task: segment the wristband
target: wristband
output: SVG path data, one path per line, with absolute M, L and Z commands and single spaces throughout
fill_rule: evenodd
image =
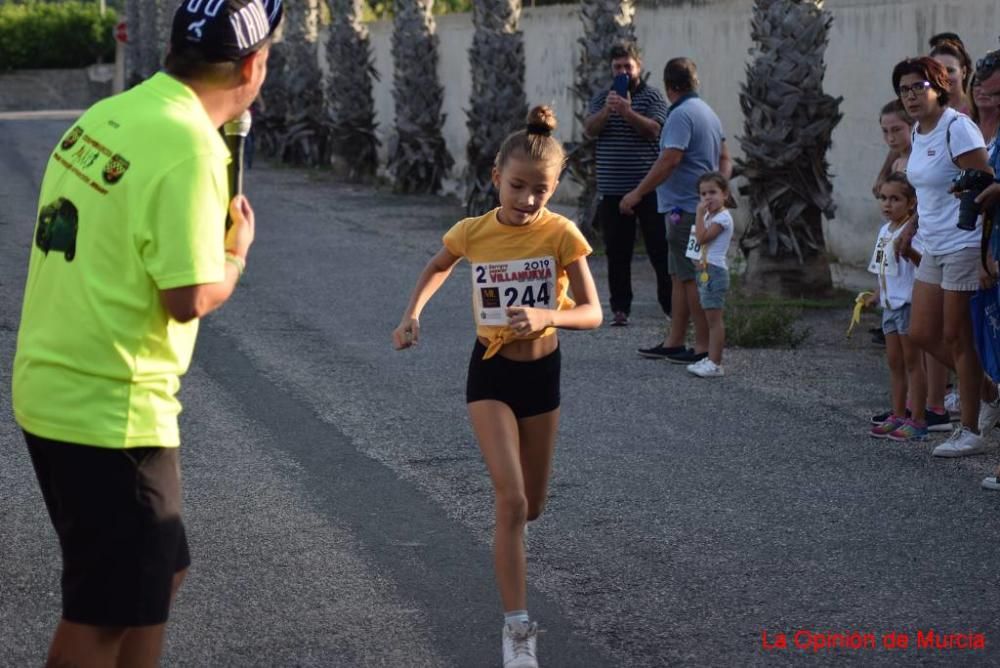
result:
M 245 261 L 243 259 L 231 252 L 226 252 L 225 257 L 225 261 L 237 268 L 238 274 L 238 281 L 242 276 L 246 267 Z

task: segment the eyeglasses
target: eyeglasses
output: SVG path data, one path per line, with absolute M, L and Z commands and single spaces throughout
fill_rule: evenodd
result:
M 898 94 L 900 98 L 908 97 L 911 92 L 915 97 L 923 95 L 933 86 L 929 81 L 923 81 L 913 84 L 912 86 L 900 85 L 898 87 Z

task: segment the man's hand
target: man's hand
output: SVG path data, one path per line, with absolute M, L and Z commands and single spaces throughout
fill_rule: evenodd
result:
M 631 110 L 631 102 L 630 97 L 624 97 L 620 96 L 614 91 L 610 91 L 607 97 L 606 105 L 612 112 L 622 116 L 627 115 Z
M 983 190 L 976 199 L 975 202 L 980 205 L 982 211 L 986 212 L 990 211 L 995 207 L 1000 205 L 1000 183 L 994 183 Z
M 247 199 L 243 194 L 235 195 L 230 204 L 230 215 L 233 222 L 226 234 L 225 243 L 225 251 L 245 260 L 250 247 L 253 243 L 255 235 L 255 215 Z
M 628 215 L 634 215 L 634 208 L 642 201 L 642 196 L 638 194 L 636 190 L 632 190 L 621 198 L 619 205 L 619 209 L 621 213 Z

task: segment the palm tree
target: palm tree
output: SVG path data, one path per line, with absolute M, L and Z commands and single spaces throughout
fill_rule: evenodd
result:
M 157 29 L 157 8 L 155 3 L 150 0 L 146 0 L 139 3 L 141 5 L 138 28 L 138 41 L 141 77 L 145 79 L 149 77 L 159 69 L 159 47 Z
M 491 177 L 495 157 L 505 137 L 514 130 L 524 126 L 527 107 L 524 87 L 525 69 L 523 36 L 518 27 L 521 9 L 521 0 L 474 0 L 473 5 L 473 21 L 475 30 L 470 53 L 472 88 L 467 123 L 470 138 L 467 145 L 466 208 L 468 215 L 479 215 L 496 206 L 498 201 Z
M 580 0 L 580 14 L 583 24 L 583 34 L 578 41 L 581 47 L 576 69 L 576 80 L 572 88 L 577 101 L 576 117 L 581 125 L 588 114 L 591 99 L 601 90 L 608 88 L 610 75 L 608 52 L 612 45 L 627 42 L 636 43 L 634 20 L 635 8 L 633 0 Z M 583 137 L 582 141 L 571 147 L 568 156 L 568 164 L 571 177 L 583 187 L 578 200 L 578 221 L 583 230 L 590 232 L 596 211 L 596 169 L 593 138 Z
M 127 86 L 132 86 L 142 80 L 141 71 L 141 56 L 139 50 L 139 37 L 141 18 L 141 0 L 126 0 L 125 9 L 125 17 L 128 35 L 128 39 L 125 49 L 125 81 Z
M 831 134 L 843 115 L 838 111 L 842 99 L 825 94 L 822 87 L 825 70 L 824 54 L 833 17 L 822 8 L 823 0 L 755 0 L 752 23 L 752 38 L 756 44 L 740 97 L 745 120 L 745 136 L 739 138 L 745 157 L 736 161 L 738 171 L 749 183 L 741 192 L 749 195 L 752 219 L 740 242 L 748 258 L 747 282 L 750 287 L 797 295 L 827 291 L 832 286 L 822 227 L 822 217 L 834 218 L 835 208 L 826 154 L 831 145 Z
M 277 138 L 277 154 L 282 160 L 293 164 L 314 166 L 327 163 L 329 158 L 325 104 L 322 87 L 322 74 L 319 68 L 317 46 L 320 15 L 320 0 L 286 0 L 284 41 L 283 68 L 275 74 L 283 79 L 282 86 L 286 97 L 285 114 Z
M 342 163 L 344 172 L 352 179 L 374 176 L 378 165 L 376 129 L 372 80 L 379 78 L 374 66 L 368 30 L 361 20 L 363 0 L 328 0 L 331 21 L 325 55 L 331 71 L 326 83 L 329 103 L 329 129 L 331 156 L 334 161 Z
M 393 177 L 395 188 L 402 192 L 431 193 L 440 191 L 443 177 L 453 164 L 441 132 L 445 116 L 440 112 L 444 94 L 437 75 L 438 55 L 438 40 L 435 22 L 431 11 L 434 0 L 394 0 L 392 50 L 394 64 L 393 91 L 396 113 L 396 125 L 389 152 L 389 169 Z

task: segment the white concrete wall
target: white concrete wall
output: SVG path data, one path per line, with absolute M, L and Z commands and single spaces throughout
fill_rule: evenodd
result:
M 961 34 L 975 60 L 987 50 L 1000 47 L 1000 0 L 827 0 L 826 7 L 835 16 L 827 58 L 826 91 L 843 97 L 843 119 L 834 134 L 834 144 L 830 154 L 838 213 L 827 225 L 827 246 L 836 261 L 835 280 L 851 286 L 870 281 L 858 268 L 866 262 L 879 220 L 869 188 L 885 155 L 877 123 L 878 109 L 892 97 L 890 70 L 902 58 L 927 52 L 928 37 L 946 29 Z M 682 55 L 694 58 L 699 68 L 703 97 L 719 113 L 735 154 L 741 153 L 736 139 L 744 130 L 738 90 L 749 58 L 751 0 L 717 0 L 657 8 L 640 7 L 636 15 L 637 32 L 647 68 L 653 72 L 650 82 L 661 87 L 662 66 L 669 58 Z M 574 117 L 575 103 L 570 92 L 581 24 L 572 4 L 524 10 L 522 21 L 526 50 L 526 87 L 529 104 L 552 103 L 562 123 L 557 134 L 565 141 L 580 134 Z M 440 76 L 445 89 L 445 139 L 457 163 L 452 176 L 459 176 L 465 165 L 466 126 L 465 116 L 471 84 L 467 54 L 472 38 L 471 15 L 463 14 L 437 17 L 441 46 Z M 386 141 L 395 122 L 392 96 L 391 23 L 381 22 L 370 25 L 378 72 L 382 75 L 375 91 L 380 136 Z

